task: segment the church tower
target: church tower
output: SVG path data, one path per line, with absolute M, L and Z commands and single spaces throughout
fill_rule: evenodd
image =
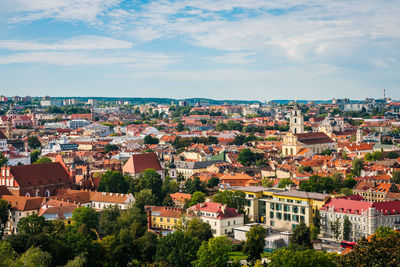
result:
M 363 140 L 362 131 L 360 127 L 358 127 L 356 134 L 356 143 L 361 143 Z
M 299 106 L 295 106 L 293 110 L 291 111 L 290 120 L 290 130 L 293 134 L 304 133 L 304 120 L 301 111 L 298 107 Z

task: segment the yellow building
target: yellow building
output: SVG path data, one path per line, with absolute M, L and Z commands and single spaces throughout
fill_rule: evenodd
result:
M 316 210 L 320 209 L 329 199 L 331 195 L 316 193 L 299 191 L 295 190 L 286 191 L 253 186 L 254 187 L 233 187 L 228 190 L 245 192 L 247 201 L 245 209 L 250 219 L 255 222 L 261 222 L 274 229 L 286 231 L 290 231 L 296 227 L 302 219 L 308 226 L 311 222 L 312 223 Z
M 148 229 L 157 229 L 172 230 L 176 228 L 180 221 L 180 217 L 182 213 L 182 209 L 173 207 L 155 206 L 145 206 L 145 210 L 147 211 L 148 217 Z

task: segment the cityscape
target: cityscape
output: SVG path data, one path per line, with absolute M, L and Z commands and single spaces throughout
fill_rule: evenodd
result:
M 1 165 L 0 186 L 1 228 L 3 235 L 1 265 L 28 261 L 29 266 L 152 266 L 229 266 L 252 265 L 284 266 L 287 261 L 297 266 L 347 266 L 355 263 L 368 267 L 371 261 L 389 266 L 397 266 L 397 257 L 386 258 L 387 253 L 398 254 L 400 219 L 400 103 L 387 97 L 360 101 L 345 99 L 335 99 L 318 103 L 314 101 L 226 102 L 207 99 L 172 100 L 168 99 L 144 99 L 76 98 L 1 96 L 0 137 Z
M 35 0 L 0 0 L 0 267 L 275 267 L 396 267 L 400 264 L 400 2 L 386 0 L 325 1 L 243 0 Z

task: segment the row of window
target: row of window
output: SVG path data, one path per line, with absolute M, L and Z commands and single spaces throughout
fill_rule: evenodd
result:
M 174 227 L 169 225 L 163 225 L 153 224 L 153 228 L 159 228 L 172 230 Z
M 283 209 L 284 212 L 290 212 L 291 209 L 293 213 L 298 213 L 300 209 L 300 213 L 302 214 L 305 214 L 306 208 L 304 207 L 292 206 L 284 204 L 274 203 L 270 203 L 270 209 L 272 210 L 281 211 Z
M 160 217 L 161 218 L 156 217 L 154 217 L 151 219 L 155 222 L 159 221 L 160 222 L 164 222 L 164 218 Z M 167 218 L 166 222 L 169 222 L 167 223 L 171 222 L 172 219 L 168 218 Z M 177 223 L 177 219 L 174 219 L 174 223 Z M 156 219 L 158 218 L 158 220 Z
M 301 220 L 305 221 L 305 217 L 303 216 L 297 215 L 293 215 L 285 213 L 283 213 L 283 220 L 286 221 L 291 221 L 300 222 Z M 282 213 L 278 212 L 275 213 L 271 211 L 270 214 L 270 219 L 274 219 L 275 218 L 279 220 L 282 220 Z

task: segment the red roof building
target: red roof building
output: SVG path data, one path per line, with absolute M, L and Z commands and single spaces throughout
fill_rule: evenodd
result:
M 243 214 L 240 214 L 236 209 L 228 207 L 226 204 L 217 203 L 209 201 L 205 201 L 207 202 L 197 204 L 187 209 L 187 216 L 190 217 L 197 216 L 204 222 L 209 223 L 214 233 L 214 236 L 219 236 L 228 234 L 233 233 L 233 229 L 240 226 L 244 226 L 244 218 Z
M 152 169 L 156 170 L 164 179 L 164 172 L 162 167 L 159 161 L 157 154 L 153 152 L 154 153 L 150 153 L 136 154 L 132 155 L 123 167 L 123 172 L 126 173 L 130 174 L 131 176 L 136 177 L 141 174 L 144 170 L 148 169 Z
M 352 240 L 346 240 L 349 241 L 359 240 L 362 237 L 366 237 L 374 233 L 381 226 L 389 227 L 393 229 L 399 227 L 400 223 L 400 201 L 374 202 L 362 201 L 350 199 L 338 198 L 332 198 L 320 209 L 322 234 L 326 237 L 335 237 L 331 225 L 334 224 L 338 219 L 341 226 L 347 216 L 352 225 Z
M 0 185 L 6 186 L 9 191 L 14 195 L 27 196 L 45 196 L 47 197 L 53 195 L 58 189 L 65 188 L 69 188 L 71 185 L 71 179 L 70 175 L 64 166 L 58 162 L 53 163 L 35 164 L 29 165 L 7 166 L 2 166 L 0 174 Z

